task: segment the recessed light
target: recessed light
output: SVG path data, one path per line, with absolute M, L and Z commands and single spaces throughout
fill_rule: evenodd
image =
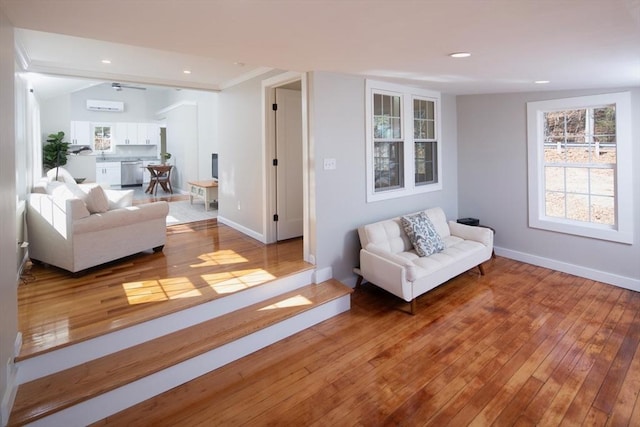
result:
M 471 55 L 471 53 L 467 52 L 457 52 L 449 54 L 450 57 L 455 58 L 463 58 L 470 57 Z
M 103 59 L 101 62 L 104 64 L 111 64 L 111 60 L 107 59 Z
M 533 82 L 536 84 L 547 84 L 551 82 L 548 80 L 537 80 Z
M 237 66 L 242 67 L 245 65 L 243 62 L 239 62 L 235 61 L 237 62 L 232 63 Z
M 186 74 L 191 74 L 191 71 L 189 70 L 183 70 L 183 73 Z

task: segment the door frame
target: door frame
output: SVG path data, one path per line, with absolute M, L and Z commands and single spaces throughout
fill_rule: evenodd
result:
M 264 169 L 263 190 L 263 205 L 265 209 L 263 217 L 263 226 L 266 243 L 276 243 L 276 225 L 273 220 L 276 204 L 276 181 L 272 162 L 274 158 L 276 149 L 275 126 L 275 116 L 272 112 L 272 105 L 275 101 L 275 88 L 297 81 L 301 82 L 302 135 L 303 199 L 303 260 L 315 265 L 315 258 L 310 249 L 310 203 L 309 180 L 309 141 L 308 118 L 308 102 L 307 77 L 306 73 L 290 72 L 284 73 L 262 81 L 262 151 Z

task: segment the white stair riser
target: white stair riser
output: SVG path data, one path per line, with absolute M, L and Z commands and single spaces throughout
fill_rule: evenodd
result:
M 215 318 L 270 298 L 309 285 L 314 270 L 309 270 L 281 278 L 275 281 L 237 292 L 221 298 L 120 330 L 18 362 L 17 384 L 22 384 L 90 361 L 194 325 Z
M 60 427 L 82 426 L 95 422 L 194 379 L 265 347 L 350 309 L 350 294 L 328 302 L 220 347 L 129 384 L 48 416 L 29 425 L 33 426 Z

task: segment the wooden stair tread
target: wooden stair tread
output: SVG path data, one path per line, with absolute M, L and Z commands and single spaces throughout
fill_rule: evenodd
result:
M 133 307 L 128 307 L 118 314 L 115 311 L 110 315 L 100 319 L 91 318 L 86 321 L 86 326 L 82 327 L 76 326 L 73 333 L 74 339 L 54 346 L 31 342 L 24 342 L 19 355 L 15 360 L 20 361 L 84 341 L 112 332 L 142 323 L 158 317 L 170 314 L 227 296 L 227 294 L 219 294 L 215 292 L 208 292 L 196 298 L 175 299 L 158 303 L 152 302 L 143 308 Z M 284 277 L 313 269 L 313 266 L 303 261 L 298 262 L 282 262 L 274 273 L 279 279 Z M 51 306 L 50 302 L 46 299 L 38 304 L 44 306 Z M 77 286 L 88 286 L 84 278 Z M 111 271 L 113 280 L 118 277 L 118 273 Z M 255 285 L 268 285 L 269 280 Z M 141 280 L 137 276 L 132 281 Z M 47 289 L 37 291 L 46 293 Z M 73 293 L 73 288 L 67 292 Z M 236 292 L 241 292 L 247 289 L 243 289 Z M 126 277 L 126 273 L 121 276 Z M 90 280 L 90 275 L 86 280 Z M 74 319 L 77 324 L 78 319 Z
M 20 385 L 8 425 L 22 425 L 36 420 L 132 382 L 199 355 L 325 303 L 349 294 L 354 291 L 334 279 L 318 284 L 312 284 L 280 295 L 233 312 L 140 344 L 69 369 Z

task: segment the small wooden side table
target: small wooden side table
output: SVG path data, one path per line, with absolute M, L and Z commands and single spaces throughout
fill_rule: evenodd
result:
M 189 192 L 190 196 L 190 204 L 193 204 L 193 197 L 203 199 L 205 203 L 205 211 L 209 211 L 210 203 L 218 200 L 218 182 L 213 180 L 206 180 L 204 181 L 193 181 L 188 182 L 190 190 Z

